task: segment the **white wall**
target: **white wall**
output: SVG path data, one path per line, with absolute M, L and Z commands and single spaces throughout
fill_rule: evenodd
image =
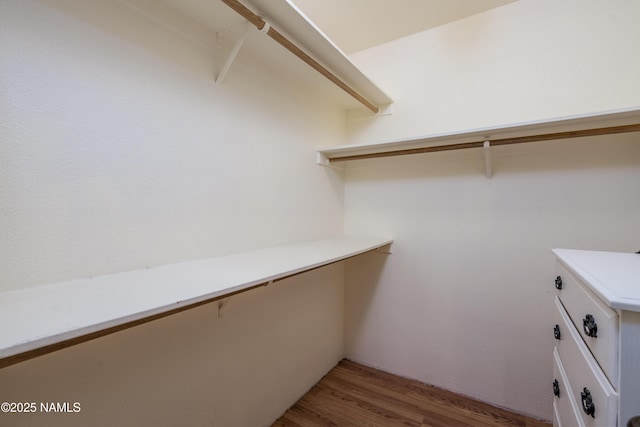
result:
M 345 297 L 346 353 L 349 358 L 534 416 L 551 420 L 552 285 L 554 262 L 550 248 L 563 247 L 635 252 L 640 249 L 640 229 L 636 220 L 640 207 L 640 135 L 628 135 L 550 142 L 494 148 L 494 178 L 487 182 L 481 150 L 428 154 L 348 163 L 345 180 L 345 229 L 348 234 L 379 234 L 394 237 L 393 253 L 382 267 L 370 258 L 353 260 L 348 264 Z M 640 43 L 640 2 L 560 1 L 521 0 L 505 7 L 356 54 L 353 60 L 396 99 L 394 115 L 368 120 L 354 120 L 348 123 L 349 142 L 371 142 L 640 105 L 640 57 L 632 54 Z
M 308 101 L 268 68 L 255 70 L 237 61 L 221 87 L 214 86 L 214 70 L 225 60 L 204 44 L 186 38 L 116 1 L 45 1 L 17 0 L 0 2 L 0 227 L 0 290 L 8 290 L 337 235 L 343 231 L 343 183 L 335 172 L 314 166 L 314 146 L 342 142 L 344 135 L 343 113 L 328 104 Z M 224 318 L 218 320 L 215 307 L 205 307 L 0 370 L 0 401 L 79 401 L 82 414 L 64 417 L 1 416 L 1 425 L 145 425 L 268 425 L 339 360 L 343 352 L 343 276 L 341 266 L 332 266 L 232 300 Z
M 2 49 L 2 163 L 1 176 L 2 224 L 9 236 L 0 243 L 3 278 L 0 290 L 229 253 L 330 235 L 341 229 L 341 180 L 323 169 L 308 166 L 314 162 L 314 146 L 341 141 L 345 132 L 341 112 L 322 104 L 301 103 L 303 96 L 286 93 L 286 84 L 261 70 L 250 71 L 237 62 L 222 87 L 214 85 L 214 54 L 113 2 L 85 2 L 52 1 L 47 4 L 3 1 Z
M 613 0 L 604 2 L 596 0 L 520 0 L 499 8 L 360 52 L 351 57 L 354 63 L 391 95 L 395 102 L 392 115 L 368 120 L 354 120 L 348 124 L 349 143 L 384 141 L 451 131 L 462 130 L 574 115 L 583 113 L 638 106 L 640 102 L 640 88 L 637 77 L 640 73 L 640 55 L 635 54 L 640 43 L 640 34 L 637 23 L 640 16 L 640 3 L 634 0 Z

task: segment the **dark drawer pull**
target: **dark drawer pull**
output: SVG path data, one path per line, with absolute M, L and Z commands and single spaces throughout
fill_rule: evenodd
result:
M 597 338 L 597 325 L 594 318 L 591 314 L 587 314 L 583 320 L 583 327 L 584 331 L 587 336 Z
M 588 415 L 592 416 L 592 418 L 595 418 L 595 405 L 594 405 L 590 391 L 585 387 L 581 393 L 582 406 L 585 413 Z
M 557 276 L 555 280 L 555 286 L 558 290 L 562 289 L 562 280 L 561 276 Z
M 560 393 L 559 384 L 557 379 L 554 379 L 553 384 L 553 393 L 556 397 L 560 397 Z
M 560 340 L 561 338 L 561 334 L 560 329 L 558 324 L 557 323 L 554 327 L 554 337 L 556 340 Z

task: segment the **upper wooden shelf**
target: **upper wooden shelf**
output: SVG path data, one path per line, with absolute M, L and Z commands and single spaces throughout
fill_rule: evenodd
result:
M 380 107 L 390 104 L 392 99 L 351 62 L 345 54 L 289 0 L 242 0 L 241 3 L 294 43 L 305 53 L 369 101 Z M 291 84 L 317 95 L 334 100 L 340 108 L 351 109 L 361 108 L 363 105 L 283 47 L 254 27 L 240 49 L 239 58 L 251 58 L 250 62 L 266 64 L 270 69 L 275 70 Z M 193 25 L 218 35 L 218 42 L 230 48 L 241 35 L 246 20 L 235 12 L 221 0 L 165 0 L 160 4 L 146 0 L 124 0 L 125 3 L 146 15 L 171 26 L 177 22 L 172 12 L 191 21 Z M 193 32 L 193 28 L 182 28 L 175 33 Z
M 0 323 L 6 326 L 0 336 L 0 367 L 6 366 L 120 330 L 277 281 L 316 268 L 346 259 L 390 244 L 392 240 L 380 238 L 343 237 L 299 243 L 226 256 L 167 265 L 158 267 L 0 293 Z
M 451 132 L 401 140 L 367 144 L 347 145 L 318 149 L 318 164 L 326 164 L 336 162 L 381 157 L 470 148 L 482 148 L 485 141 L 489 141 L 490 147 L 517 143 L 559 139 L 587 136 L 640 131 L 640 108 L 633 108 L 536 121 L 518 123 L 507 125 Z

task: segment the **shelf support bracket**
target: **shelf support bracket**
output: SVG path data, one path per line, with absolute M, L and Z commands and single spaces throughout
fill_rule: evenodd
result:
M 316 164 L 329 167 L 330 165 L 329 158 L 328 160 L 327 156 L 320 152 L 317 152 L 316 155 Z
M 490 179 L 492 178 L 492 158 L 491 145 L 489 140 L 485 140 L 483 146 L 485 162 L 485 173 L 487 178 Z
M 221 318 L 223 315 L 224 308 L 227 306 L 230 300 L 230 298 L 223 298 L 218 304 L 218 318 Z
M 246 22 L 241 37 L 237 40 L 222 69 L 215 81 L 216 85 L 221 85 L 235 59 L 244 43 L 248 35 L 251 26 L 249 22 Z
M 332 169 L 342 171 L 346 170 L 345 169 L 345 167 L 340 167 L 332 165 L 329 158 L 324 154 L 320 152 L 316 152 L 316 164 L 322 166 Z
M 379 254 L 381 254 L 385 255 L 392 254 L 391 247 L 391 243 L 382 246 L 375 249 L 374 253 Z

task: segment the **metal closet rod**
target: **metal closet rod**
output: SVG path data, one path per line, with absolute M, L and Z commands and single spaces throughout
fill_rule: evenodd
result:
M 298 47 L 270 25 L 265 29 L 267 22 L 253 12 L 238 1 L 234 0 L 220 0 L 224 3 L 270 37 L 324 76 L 361 103 L 374 113 L 378 113 L 379 108 L 370 102 L 341 80 Z
M 473 142 L 433 146 L 411 149 L 404 149 L 387 151 L 367 154 L 349 155 L 332 157 L 328 159 L 330 163 L 345 161 L 367 159 L 414 154 L 475 148 L 482 148 L 486 140 L 490 141 L 490 147 L 505 145 L 573 138 L 602 135 L 635 132 L 640 131 L 640 124 L 633 124 L 600 128 L 595 128 L 571 131 L 552 133 L 497 139 L 487 138 L 481 141 Z

